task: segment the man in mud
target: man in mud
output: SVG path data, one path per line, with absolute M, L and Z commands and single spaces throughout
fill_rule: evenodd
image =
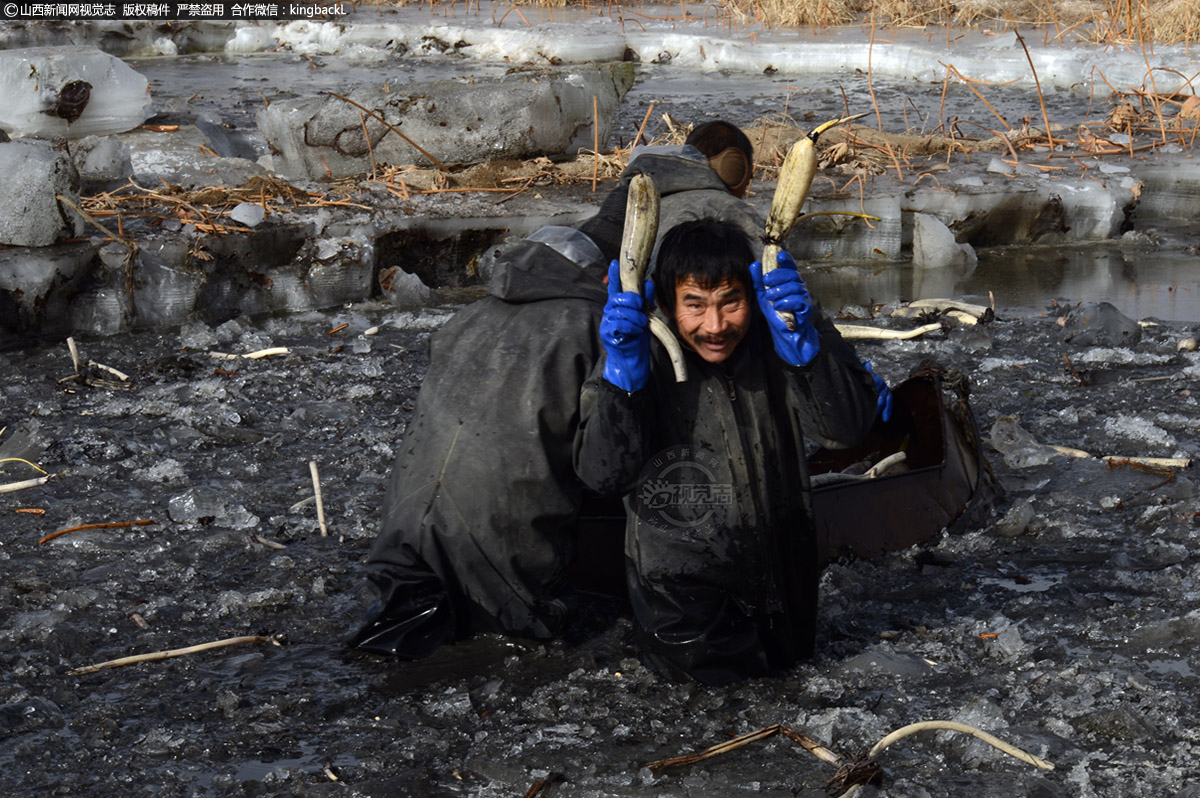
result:
M 656 266 L 654 298 L 684 346 L 689 380 L 676 384 L 664 349 L 647 333 L 647 303 L 637 292 L 620 292 L 610 271 L 607 303 L 600 326 L 605 356 L 585 386 L 575 456 L 576 472 L 596 491 L 625 494 L 627 580 L 640 642 L 648 663 L 666 677 L 715 684 L 766 674 L 811 654 L 815 630 L 818 571 L 804 457 L 806 436 L 825 446 L 853 446 L 869 431 L 883 391 L 808 293 L 790 256 L 781 252 L 779 268 L 764 274 L 743 234 L 731 224 L 701 220 L 670 229 L 662 241 Z M 794 313 L 794 330 L 775 311 Z
M 606 264 L 618 254 L 625 213 L 627 179 L 604 201 L 600 213 L 577 228 L 547 227 L 524 240 L 498 262 L 490 280 L 490 296 L 462 310 L 432 338 L 430 368 L 418 395 L 416 411 L 402 442 L 384 499 L 382 528 L 367 561 L 368 579 L 375 598 L 366 621 L 349 642 L 360 649 L 412 658 L 423 658 L 443 643 L 478 632 L 498 632 L 547 640 L 560 632 L 572 608 L 575 592 L 566 572 L 572 556 L 583 489 L 571 465 L 581 386 L 600 356 L 599 322 L 607 294 L 603 284 Z M 671 178 L 665 192 L 678 212 L 729 213 L 743 209 L 715 168 L 743 190 L 753 161 L 748 139 L 729 124 L 698 128 L 698 143 L 718 158 L 716 167 L 691 143 L 676 154 L 647 156 L 639 168 L 654 167 Z M 734 131 L 742 140 L 729 145 Z

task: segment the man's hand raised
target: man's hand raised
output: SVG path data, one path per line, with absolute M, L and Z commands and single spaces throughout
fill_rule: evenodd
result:
M 616 387 L 631 393 L 645 387 L 650 371 L 650 338 L 648 312 L 652 302 L 637 293 L 622 291 L 620 285 L 620 268 L 617 260 L 612 260 L 608 276 L 608 295 L 599 330 L 602 343 L 607 354 L 603 375 L 604 379 Z M 653 297 L 652 281 L 646 280 L 645 297 Z
M 780 251 L 777 257 L 778 267 L 764 275 L 760 261 L 752 262 L 750 269 L 753 285 L 758 301 L 771 332 L 777 354 L 790 365 L 799 367 L 808 364 L 819 352 L 819 333 L 809 320 L 813 302 L 791 256 L 785 251 Z M 795 321 L 794 329 L 789 329 L 787 323 L 778 315 L 778 311 L 788 311 L 793 314 Z

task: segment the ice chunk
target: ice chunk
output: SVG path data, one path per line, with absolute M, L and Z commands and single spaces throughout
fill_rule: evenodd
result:
M 1143 444 L 1152 447 L 1171 449 L 1176 446 L 1176 439 L 1172 435 L 1148 420 L 1134 416 L 1106 417 L 1104 424 L 1104 432 L 1111 437 Z
M 259 351 L 270 348 L 274 346 L 273 340 L 270 336 L 263 332 L 255 330 L 244 332 L 236 345 L 235 350 L 242 353 L 247 353 Z
M 172 266 L 160 261 L 145 248 L 137 254 L 136 283 L 134 291 L 135 325 L 146 327 L 169 326 L 182 323 L 190 316 L 206 283 L 205 275 L 197 274 L 197 270 Z
M 1139 627 L 1131 642 L 1133 649 L 1139 653 L 1146 649 L 1163 649 L 1179 646 L 1194 648 L 1200 641 L 1200 611 L 1194 610 L 1183 616 L 1147 623 Z
M 218 342 L 218 337 L 207 324 L 200 322 L 185 323 L 181 328 L 179 335 L 181 347 L 186 349 L 205 350 L 215 346 Z
M 272 149 L 274 166 L 287 176 L 323 180 L 370 172 L 376 164 L 430 164 L 430 156 L 445 164 L 475 163 L 487 160 L 574 152 L 593 145 L 593 126 L 598 119 L 600 144 L 607 142 L 618 105 L 634 82 L 633 64 L 617 62 L 597 65 L 581 65 L 568 70 L 548 70 L 535 77 L 527 72 L 497 80 L 474 79 L 471 83 L 448 81 L 409 84 L 399 93 L 396 89 L 355 92 L 354 103 L 380 109 L 388 122 L 363 118 L 357 108 L 341 99 L 326 97 L 274 100 L 257 114 L 258 125 Z M 405 138 L 389 133 L 402 126 Z M 420 142 L 420 149 L 415 148 L 410 141 Z
M 939 732 L 938 737 L 950 748 L 957 751 L 966 766 L 970 768 L 976 768 L 985 763 L 1000 761 L 1006 756 L 990 745 L 971 736 L 955 732 Z M 1003 732 L 1009 725 L 1001 708 L 994 703 L 984 698 L 978 698 L 955 714 L 954 720 L 994 734 L 1003 736 Z
M 398 307 L 418 307 L 427 303 L 431 295 L 431 291 L 416 274 L 407 273 L 398 267 L 392 267 L 380 271 L 379 278 L 381 288 L 385 295 Z
M 65 238 L 82 235 L 84 228 L 83 218 L 56 199 L 57 195 L 63 195 L 77 203 L 79 194 L 79 177 L 68 153 L 56 143 L 42 140 L 0 142 L 0 175 L 4 176 L 6 190 L 0 193 L 0 244 L 31 247 L 49 246 Z M 4 61 L 0 50 L 0 71 Z M 0 98 L 4 95 L 0 81 Z
M 1134 364 L 1139 365 L 1161 365 L 1168 364 L 1173 360 L 1173 356 L 1150 353 L 1136 353 L 1126 348 L 1097 347 L 1086 351 L 1073 358 L 1076 363 L 1093 363 L 1115 365 L 1115 364 L 1126 365 Z
M 878 218 L 868 224 L 862 220 L 843 215 L 817 216 L 795 226 L 785 241 L 787 250 L 798 260 L 874 260 L 878 258 L 900 259 L 903 240 L 902 212 L 900 195 L 872 197 L 829 197 L 813 198 L 809 211 L 838 214 L 865 213 Z
M 81 184 L 85 190 L 103 190 L 116 187 L 126 181 L 133 173 L 130 149 L 126 143 L 116 136 L 88 136 L 71 145 L 70 149 L 72 158 L 79 174 Z
M 279 45 L 279 41 L 274 36 L 272 28 L 266 27 L 255 27 L 243 26 L 236 29 L 234 37 L 225 43 L 225 50 L 228 55 L 263 52 Z
M 243 324 L 239 319 L 235 318 L 227 321 L 221 324 L 215 328 L 215 333 L 222 344 L 231 342 L 242 336 L 246 329 Z
M 983 359 L 978 366 L 978 371 L 984 373 L 996 370 L 1023 367 L 1035 362 L 1033 359 L 1027 357 L 1009 358 L 1003 358 L 989 357 Z
M 220 526 L 232 529 L 245 529 L 258 525 L 259 519 L 240 505 L 227 505 L 222 496 L 214 490 L 203 488 L 193 488 L 171 498 L 168 503 L 168 515 L 175 523 L 203 523 L 218 522 Z
M 987 172 L 997 174 L 1010 175 L 1014 174 L 1014 168 L 1000 158 L 993 156 L 989 162 L 987 168 Z
M 151 101 L 148 80 L 120 60 L 90 45 L 0 50 L 0 96 L 5 100 L 0 106 L 0 128 L 14 138 L 24 136 L 59 137 L 75 139 L 91 135 L 107 135 L 127 131 L 141 124 L 148 116 Z
M 1072 724 L 1077 730 L 1090 733 L 1099 737 L 1122 741 L 1134 741 L 1151 740 L 1158 736 L 1159 730 L 1153 722 L 1132 706 L 1124 705 L 1087 714 L 1073 720 Z
M 1163 219 L 1194 219 L 1200 207 L 1194 187 L 1200 175 L 1200 165 L 1184 160 L 1173 159 L 1168 163 L 1140 166 L 1135 177 L 1145 183 L 1134 213 L 1134 220 L 1148 224 L 1161 224 Z
M 37 462 L 49 443 L 41 432 L 42 423 L 36 419 L 26 419 L 19 424 L 9 427 L 0 439 L 0 472 L 7 466 L 15 468 L 15 461 L 6 463 L 2 462 L 10 458 L 19 458 Z
M 248 158 L 213 156 L 212 140 L 194 125 L 180 125 L 177 130 L 166 134 L 143 130 L 130 131 L 121 137 L 130 145 L 133 170 L 138 180 L 158 184 L 158 175 L 170 175 L 170 184 L 192 189 L 223 185 L 230 186 L 241 186 L 256 177 L 264 177 L 268 174 L 263 167 Z
M 105 335 L 114 334 L 129 325 L 132 309 L 128 294 L 121 288 L 113 286 L 105 286 L 82 292 L 73 299 L 70 317 L 72 326 L 75 331 L 85 331 Z
M 134 473 L 137 478 L 154 482 L 183 482 L 187 476 L 178 460 L 166 458 L 157 462 L 149 468 Z
M 913 261 L 915 266 L 933 269 L 954 267 L 969 269 L 977 265 L 977 257 L 973 248 L 968 244 L 958 243 L 949 228 L 936 217 L 929 214 L 917 213 L 912 216 L 914 220 L 913 241 Z
M 1013 538 L 1023 534 L 1034 517 L 1034 510 L 1032 505 L 1026 498 L 1016 501 L 1008 511 L 992 528 L 993 533 L 1002 537 Z
M 265 217 L 266 213 L 265 209 L 259 204 L 242 202 L 230 211 L 229 216 L 232 220 L 248 227 L 254 227 L 261 223 Z
M 177 523 L 197 523 L 204 519 L 212 520 L 225 514 L 226 508 L 225 500 L 216 491 L 200 488 L 193 488 L 171 498 L 168 502 L 168 514 L 171 520 Z
M 993 645 L 989 647 L 989 653 L 1005 661 L 1015 661 L 1026 647 L 1017 625 L 1011 625 L 1003 631 L 992 641 Z
M 1108 302 L 1083 304 L 1069 313 L 1065 320 L 1061 336 L 1065 342 L 1084 347 L 1101 346 L 1132 346 L 1140 342 L 1142 335 L 1141 329 L 1137 322 L 1121 313 L 1115 306 Z
M 1045 464 L 1058 455 L 1053 447 L 1039 443 L 1031 433 L 1021 427 L 1017 417 L 1001 417 L 991 426 L 991 445 L 1003 455 L 1005 462 L 1011 467 L 1021 469 Z

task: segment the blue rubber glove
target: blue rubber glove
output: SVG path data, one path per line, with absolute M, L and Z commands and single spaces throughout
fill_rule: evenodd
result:
M 793 366 L 802 366 L 812 361 L 819 351 L 819 333 L 809 320 L 813 302 L 791 256 L 785 251 L 780 251 L 777 257 L 778 267 L 764 275 L 760 261 L 752 262 L 750 269 L 753 286 L 760 306 L 769 326 L 777 354 L 786 362 Z M 795 318 L 795 329 L 791 331 L 775 311 L 791 311 Z
M 614 386 L 631 393 L 645 387 L 650 371 L 650 338 L 648 312 L 652 305 L 635 292 L 623 292 L 620 288 L 619 262 L 614 259 L 610 264 L 608 279 L 608 296 L 599 329 L 600 337 L 607 354 L 603 378 Z M 652 281 L 646 280 L 645 297 L 653 297 Z
M 884 423 L 889 422 L 892 414 L 893 398 L 891 393 L 884 379 L 875 373 L 872 369 L 869 362 L 864 361 L 863 364 L 867 371 L 873 376 L 876 390 L 877 390 L 877 417 L 881 418 Z

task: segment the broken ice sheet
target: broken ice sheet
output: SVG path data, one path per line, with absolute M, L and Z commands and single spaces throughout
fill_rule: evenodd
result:
M 1018 417 L 1001 417 L 991 427 L 991 445 L 1003 455 L 1005 461 L 1010 467 L 1020 469 L 1043 465 L 1049 462 L 1060 454 L 1051 446 L 1039 443 L 1033 435 L 1020 426 Z
M 1113 438 L 1129 441 L 1146 449 L 1160 452 L 1173 450 L 1177 443 L 1176 438 L 1149 420 L 1136 416 L 1127 416 L 1123 415 L 1104 419 L 1104 433 Z
M 245 529 L 259 525 L 259 519 L 247 511 L 242 505 L 226 503 L 220 494 L 214 490 L 205 488 L 192 488 L 173 497 L 168 501 L 168 514 L 171 520 L 177 523 L 197 524 L 212 523 L 228 529 Z
M 92 46 L 55 46 L 18 49 L 0 50 L 0 96 L 5 99 L 0 105 L 0 128 L 14 138 L 24 136 L 79 138 L 90 135 L 108 135 L 133 129 L 147 118 L 151 103 L 148 80 L 122 61 Z M 64 87 L 81 82 L 89 84 L 90 90 L 78 118 L 69 123 L 67 117 L 56 112 Z
M 251 228 L 256 226 L 262 222 L 266 215 L 266 211 L 261 205 L 243 202 L 233 208 L 229 213 L 230 219 Z

